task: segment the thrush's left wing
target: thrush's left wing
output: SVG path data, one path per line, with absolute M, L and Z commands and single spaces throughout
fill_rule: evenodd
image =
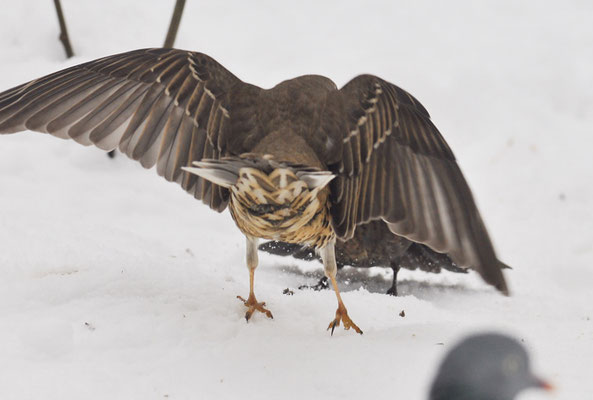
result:
M 488 283 L 507 294 L 507 287 L 492 245 L 469 188 L 448 145 L 430 119 L 428 112 L 414 97 L 398 87 L 372 75 L 363 75 L 352 80 L 340 89 L 342 105 L 346 115 L 346 127 L 341 127 L 342 153 L 338 162 L 329 167 L 338 176 L 330 183 L 333 225 L 337 235 L 345 239 L 351 238 L 357 225 L 382 218 L 393 233 L 426 245 L 438 252 L 448 254 L 457 265 L 475 268 Z

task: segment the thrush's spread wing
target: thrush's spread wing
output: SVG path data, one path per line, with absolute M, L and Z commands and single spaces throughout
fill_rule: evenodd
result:
M 227 205 L 228 191 L 180 169 L 204 158 L 215 159 L 228 154 L 225 144 L 225 137 L 229 131 L 229 106 L 232 89 L 243 83 L 213 59 L 203 54 L 172 49 L 144 49 L 107 57 L 69 68 L 16 87 L 0 94 L 0 133 L 11 133 L 26 130 L 44 132 L 63 138 L 70 138 L 84 145 L 95 145 L 108 151 L 118 146 L 121 151 L 147 168 L 157 165 L 157 172 L 166 179 L 181 184 L 184 189 L 219 211 Z
M 448 145 L 432 122 L 428 113 L 418 101 L 405 91 L 375 76 L 363 75 L 352 80 L 340 90 L 347 117 L 347 123 L 342 135 L 343 141 L 341 160 L 330 168 L 338 175 L 331 183 L 331 210 L 335 232 L 342 238 L 351 238 L 358 224 L 381 218 L 387 222 L 390 230 L 396 234 L 427 245 L 438 252 L 449 254 L 458 265 L 475 268 L 486 281 L 506 293 L 507 288 L 491 243 L 468 186 Z

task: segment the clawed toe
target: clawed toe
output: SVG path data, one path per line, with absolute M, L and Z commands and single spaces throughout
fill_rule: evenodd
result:
M 236 297 L 241 300 L 248 309 L 245 314 L 245 318 L 247 322 L 248 322 L 256 310 L 266 315 L 268 318 L 273 319 L 273 315 L 269 310 L 265 308 L 265 302 L 257 302 L 255 296 L 250 296 L 246 301 L 241 295 Z
M 333 337 L 333 333 L 336 327 L 343 323 L 344 329 L 348 330 L 351 328 L 355 330 L 358 334 L 363 334 L 363 332 L 349 317 L 345 308 L 339 307 L 336 312 L 336 316 L 334 320 L 328 326 L 327 330 L 331 330 L 331 334 Z
M 330 330 L 331 327 L 331 335 L 333 336 L 334 331 L 335 327 L 340 325 L 340 320 L 336 319 L 331 322 L 330 323 L 327 329 L 328 330 Z

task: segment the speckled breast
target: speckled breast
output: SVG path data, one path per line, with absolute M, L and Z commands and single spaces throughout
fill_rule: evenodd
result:
M 310 189 L 304 181 L 298 179 L 294 172 L 289 169 L 281 168 L 274 169 L 269 175 L 256 168 L 241 168 L 237 184 L 231 187 L 231 195 L 229 207 L 233 218 L 239 228 L 244 234 L 255 237 L 282 241 L 292 243 L 299 243 L 319 248 L 323 247 L 335 237 L 331 223 L 331 219 L 327 203 L 328 191 L 327 187 Z

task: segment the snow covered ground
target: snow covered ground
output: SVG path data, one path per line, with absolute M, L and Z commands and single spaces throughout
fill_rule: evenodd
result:
M 302 73 L 329 75 L 340 87 L 358 73 L 372 72 L 407 89 L 423 102 L 456 154 L 475 195 L 501 259 L 515 268 L 506 274 L 514 296 L 504 299 L 475 276 L 402 271 L 399 298 L 382 295 L 391 282 L 386 269 L 341 271 L 343 296 L 353 320 L 365 331 L 363 336 L 339 329 L 331 338 L 325 329 L 336 308 L 334 293 L 295 290 L 301 284 L 314 282 L 322 275 L 320 265 L 262 255 L 256 277 L 256 293 L 274 313 L 274 321 L 257 315 L 246 325 L 243 306 L 234 296 L 248 293 L 248 274 L 244 264 L 244 240 L 227 213 L 216 214 L 171 184 L 123 157 L 110 160 L 100 151 L 38 134 L 0 136 L 0 398 L 7 399 L 316 399 L 424 399 L 439 360 L 458 339 L 471 332 L 492 328 L 518 336 L 532 352 L 535 369 L 558 386 L 555 395 L 527 391 L 520 399 L 590 399 L 593 364 L 593 155 L 593 2 L 580 0 L 564 1 L 460 0 L 441 2 L 294 2 L 236 0 L 221 2 L 188 1 L 176 46 L 209 53 L 243 80 L 266 87 Z M 127 50 L 162 45 L 174 2 L 62 0 L 76 56 L 65 62 L 51 1 L 2 0 L 0 4 L 0 91 L 75 63 Z M 281 293 L 286 287 L 296 291 L 292 297 Z

